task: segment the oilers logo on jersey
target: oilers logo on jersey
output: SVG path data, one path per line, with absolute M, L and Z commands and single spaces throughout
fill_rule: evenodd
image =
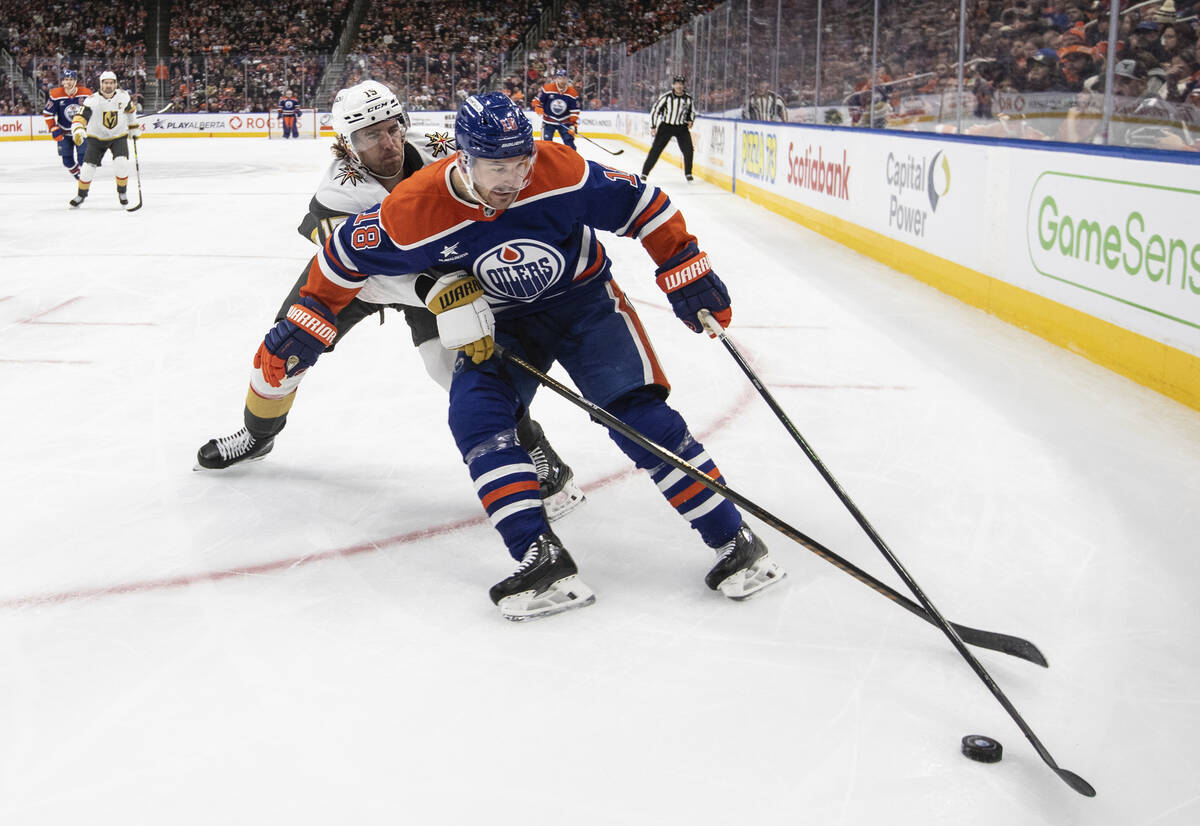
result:
M 549 103 L 549 109 L 551 113 L 557 117 L 562 117 L 567 113 L 569 108 L 566 101 L 561 97 L 553 97 Z
M 475 266 L 477 276 L 490 293 L 501 295 L 522 302 L 533 302 L 552 285 L 558 281 L 565 270 L 565 261 L 560 252 L 545 243 L 529 239 L 516 239 L 492 248 L 477 259 Z

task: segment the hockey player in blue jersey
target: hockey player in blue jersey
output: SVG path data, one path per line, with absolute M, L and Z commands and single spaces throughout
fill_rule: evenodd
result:
M 283 138 L 299 138 L 298 128 L 299 100 L 293 96 L 291 89 L 286 89 L 278 104 L 278 116 Z
M 265 378 L 274 384 L 312 365 L 335 333 L 335 317 L 371 277 L 405 278 L 415 299 L 434 311 L 443 346 L 461 349 L 450 390 L 449 425 L 484 509 L 519 567 L 489 592 L 505 619 L 523 620 L 589 604 L 595 597 L 541 511 L 535 467 L 515 436 L 515 421 L 538 387 L 528 375 L 511 371 L 494 353 L 495 341 L 543 370 L 558 361 L 585 397 L 720 481 L 717 466 L 666 399 L 671 388 L 631 304 L 611 278 L 610 263 L 596 230 L 639 239 L 657 265 L 658 280 L 679 319 L 699 334 L 698 312 L 706 308 L 725 326 L 732 316 L 728 293 L 665 193 L 632 175 L 590 162 L 562 145 L 534 140 L 528 118 L 505 95 L 496 92 L 466 99 L 454 125 L 458 153 L 426 167 L 395 187 L 382 203 L 343 222 L 315 259 L 300 299 L 267 335 L 258 352 Z M 733 599 L 743 599 L 780 580 L 784 574 L 732 504 L 692 481 L 620 434 L 609 432 L 622 451 L 649 474 L 665 498 L 717 554 L 705 584 Z
M 92 90 L 78 85 L 78 74 L 73 70 L 68 69 L 63 71 L 61 85 L 50 90 L 43 112 L 48 130 L 56 142 L 56 147 L 65 168 L 78 180 L 87 147 L 86 140 L 77 146 L 71 139 L 71 128 L 72 118 L 82 110 L 85 99 L 92 94 Z
M 561 135 L 563 143 L 574 149 L 580 111 L 579 93 L 571 83 L 565 69 L 558 69 L 553 80 L 545 84 L 533 101 L 533 108 L 543 119 L 543 139 L 549 141 L 557 134 Z

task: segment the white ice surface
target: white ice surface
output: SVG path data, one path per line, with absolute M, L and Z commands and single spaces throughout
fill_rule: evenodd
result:
M 762 598 L 735 605 L 703 587 L 710 554 L 586 416 L 545 391 L 533 410 L 582 482 L 590 501 L 557 527 L 598 597 L 595 606 L 531 624 L 503 623 L 486 593 L 513 565 L 486 522 L 446 429 L 444 396 L 424 374 L 402 319 L 364 323 L 306 379 L 287 429 L 266 461 L 214 475 L 191 471 L 197 446 L 238 427 L 252 353 L 312 248 L 295 231 L 328 156 L 317 141 L 150 140 L 139 143 L 146 208 L 130 215 L 118 207 L 107 162 L 82 210 L 67 209 L 74 187 L 49 144 L 0 143 L 0 502 L 0 824 L 39 824 L 727 824 L 1186 825 L 1200 823 L 1200 508 L 1200 414 L 862 257 L 660 162 L 652 176 L 679 204 L 735 297 L 733 336 L 807 439 L 941 611 L 953 621 L 1033 639 L 1051 661 L 1048 670 L 991 651 L 973 650 L 1058 762 L 1092 782 L 1100 796 L 1085 800 L 1052 774 L 979 679 L 938 631 L 781 535 L 760 529 L 790 578 Z M 608 236 L 618 281 L 635 300 L 674 383 L 673 399 L 735 488 L 902 592 L 904 588 L 717 342 L 688 333 L 671 314 L 638 243 Z M 970 732 L 999 738 L 1006 758 L 990 767 L 961 757 L 959 739 Z M 636 151 L 614 159 L 583 143 L 583 154 L 636 172 Z

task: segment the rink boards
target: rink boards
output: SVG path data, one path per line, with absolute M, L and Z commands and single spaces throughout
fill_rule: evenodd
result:
M 1183 403 L 1200 410 L 1200 224 L 1200 154 L 1084 147 L 903 132 L 746 122 L 701 117 L 693 128 L 695 174 Z M 650 147 L 648 116 L 620 112 L 609 119 L 612 132 L 644 150 Z M 799 277 L 812 265 L 798 247 L 794 267 Z M 682 158 L 672 141 L 663 158 L 679 166 Z
M 701 117 L 692 129 L 696 175 L 1181 402 L 1200 410 L 1200 231 L 1193 217 L 1200 213 L 1200 154 L 1123 150 L 891 131 L 760 123 Z M 269 116 L 261 113 L 168 113 L 143 117 L 143 137 L 266 137 Z M 644 113 L 584 112 L 580 129 L 591 138 L 622 140 L 645 151 L 650 146 L 649 119 Z M 0 140 L 49 140 L 41 115 L 0 117 Z M 453 134 L 453 112 L 412 112 L 412 132 Z M 328 113 L 309 113 L 320 135 L 332 137 Z M 797 247 L 794 272 L 801 278 L 811 264 Z M 663 154 L 663 162 L 682 165 L 674 141 Z

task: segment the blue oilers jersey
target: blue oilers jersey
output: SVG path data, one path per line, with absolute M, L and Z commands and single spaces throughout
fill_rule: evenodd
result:
M 580 105 L 578 93 L 574 86 L 568 86 L 565 91 L 560 92 L 553 81 L 544 85 L 534 100 L 533 108 L 542 116 L 544 123 L 554 125 L 573 125 L 577 123 L 580 112 Z
M 84 100 L 92 94 L 92 89 L 77 85 L 75 94 L 69 96 L 61 85 L 50 90 L 43 113 L 48 129 L 52 130 L 57 129 L 69 132 L 71 128 L 71 121 L 74 116 L 82 111 Z
M 606 231 L 639 240 L 659 265 L 695 241 L 677 208 L 659 188 L 642 183 L 637 176 L 588 161 L 563 145 L 537 140 L 538 153 L 530 183 L 509 208 L 496 212 L 461 198 L 451 184 L 454 156 L 429 165 L 395 187 L 382 203 L 345 221 L 329 239 L 314 260 L 302 295 L 317 298 L 336 312 L 349 303 L 369 278 L 383 276 L 414 279 L 423 271 L 447 272 L 466 269 L 478 278 L 497 317 L 522 315 L 567 300 L 584 286 L 611 279 L 610 262 L 596 231 Z
M 280 99 L 278 107 L 281 115 L 286 116 L 296 115 L 299 108 L 299 100 L 293 97 L 285 97 Z

